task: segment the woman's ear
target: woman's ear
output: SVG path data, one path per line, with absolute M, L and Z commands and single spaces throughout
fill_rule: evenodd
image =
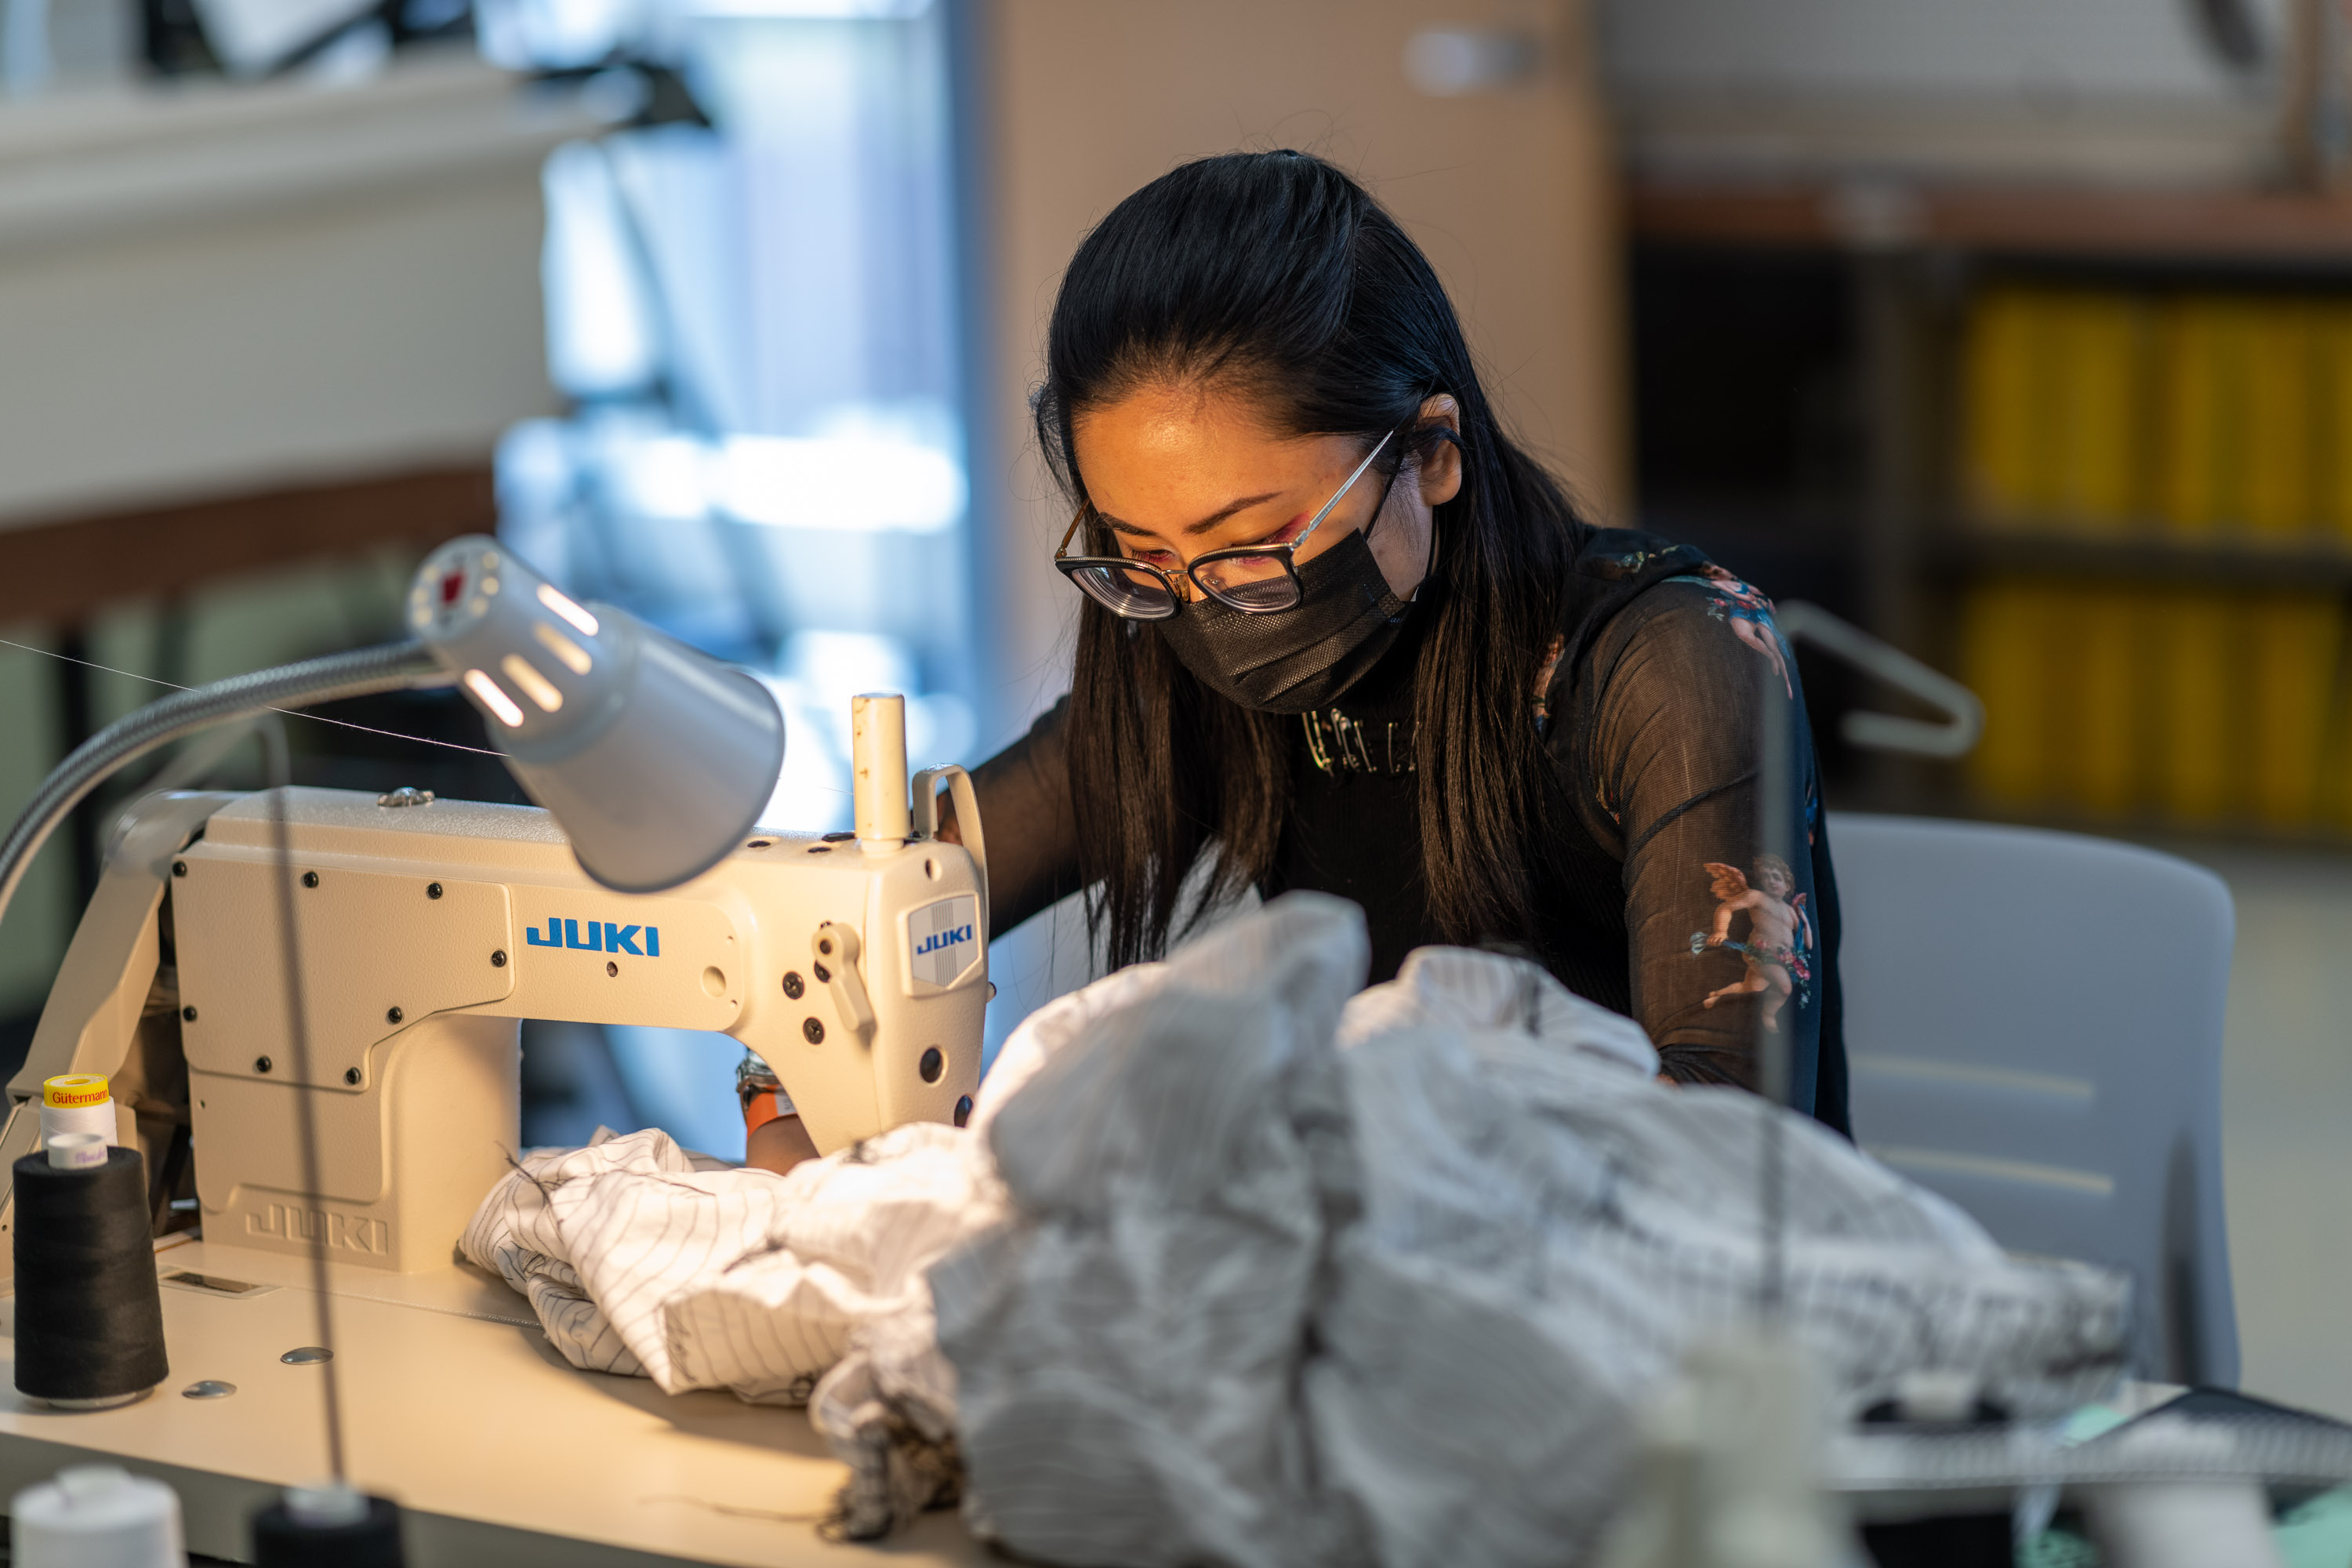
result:
M 1463 467 L 1459 445 L 1460 416 L 1458 404 L 1451 395 L 1436 394 L 1424 401 L 1420 415 L 1422 425 L 1440 424 L 1454 434 L 1457 440 L 1433 440 L 1418 471 L 1418 487 L 1422 502 L 1433 509 L 1457 497 L 1463 487 Z

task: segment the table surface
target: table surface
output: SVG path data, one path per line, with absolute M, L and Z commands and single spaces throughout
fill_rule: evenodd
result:
M 747 1405 L 721 1392 L 665 1395 L 648 1380 L 577 1372 L 545 1341 L 525 1300 L 494 1277 L 464 1266 L 417 1275 L 395 1275 L 331 1265 L 329 1296 L 352 1479 L 406 1509 L 412 1568 L 459 1563 L 602 1565 L 699 1563 L 736 1565 L 844 1563 L 883 1556 L 913 1564 L 978 1563 L 987 1555 L 950 1512 L 934 1514 L 876 1548 L 829 1542 L 816 1530 L 847 1470 L 830 1457 L 803 1411 Z M 159 1253 L 159 1268 L 218 1275 L 273 1288 L 239 1297 L 174 1286 L 162 1291 L 171 1376 L 154 1394 L 123 1409 L 89 1413 L 48 1412 L 14 1394 L 14 1298 L 1 1301 L 0 1486 L 12 1490 L 98 1454 L 171 1482 L 181 1492 L 192 1552 L 248 1561 L 244 1520 L 279 1486 L 320 1478 L 327 1470 L 321 1368 L 282 1363 L 283 1352 L 320 1342 L 305 1261 L 197 1242 Z M 228 1397 L 191 1400 L 179 1391 L 203 1378 L 236 1384 Z

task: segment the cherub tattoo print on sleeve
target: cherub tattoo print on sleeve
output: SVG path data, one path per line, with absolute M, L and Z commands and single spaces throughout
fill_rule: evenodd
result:
M 1795 891 L 1796 880 L 1786 862 L 1777 856 L 1764 853 L 1754 861 L 1754 884 L 1735 865 L 1704 862 L 1717 905 L 1711 931 L 1691 934 L 1691 951 L 1695 958 L 1717 948 L 1740 954 L 1744 967 L 1740 978 L 1711 991 L 1702 1005 L 1711 1010 L 1723 996 L 1759 993 L 1763 1028 L 1778 1033 L 1780 1011 L 1793 993 L 1801 1008 L 1810 1001 L 1814 940 L 1803 894 Z M 1744 940 L 1732 939 L 1734 919 L 1743 912 L 1748 917 Z

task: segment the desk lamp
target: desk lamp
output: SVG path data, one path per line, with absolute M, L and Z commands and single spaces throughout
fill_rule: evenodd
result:
M 612 605 L 576 604 L 494 540 L 472 535 L 444 543 L 420 568 L 408 596 L 405 619 L 414 639 L 336 654 L 184 690 L 137 710 L 85 742 L 47 776 L 0 845 L 0 916 L 40 846 L 82 799 L 124 763 L 199 730 L 236 717 L 391 690 L 457 686 L 489 720 L 510 773 L 563 826 L 578 862 L 590 876 L 621 892 L 656 892 L 681 884 L 714 866 L 758 819 L 774 789 L 784 751 L 784 721 L 772 698 L 756 679 L 670 639 Z
M 577 604 L 491 539 L 469 535 L 440 546 L 419 569 L 404 607 L 410 640 L 321 658 L 178 692 L 125 716 L 80 745 L 47 776 L 0 844 L 0 917 L 41 846 L 80 801 L 126 762 L 207 726 L 250 714 L 394 689 L 457 686 L 488 719 L 509 770 L 564 829 L 578 864 L 595 880 L 624 893 L 660 892 L 710 870 L 754 825 L 772 795 L 784 752 L 784 724 L 773 699 L 756 679 L 669 639 L 612 605 Z M 362 1497 L 344 1479 L 332 1382 L 327 1383 L 331 1482 L 292 1489 L 255 1519 L 261 1563 L 398 1564 L 398 1512 L 388 1501 Z M 303 1121 L 307 1185 L 318 1190 L 316 1133 Z M 323 1339 L 326 1314 L 322 1254 L 313 1248 Z M 290 1011 L 301 1039 L 299 1000 Z

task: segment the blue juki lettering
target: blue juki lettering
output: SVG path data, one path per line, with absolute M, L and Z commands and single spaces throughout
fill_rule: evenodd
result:
M 649 957 L 659 957 L 658 932 L 657 928 L 649 925 L 645 928 L 644 934 L 646 955 Z
M 926 937 L 915 951 L 918 957 L 972 940 L 975 927 L 968 924 Z
M 633 955 L 640 955 L 640 951 L 635 942 L 635 938 L 641 928 L 636 925 L 621 926 L 606 921 L 603 926 L 604 951 L 613 953 L 627 952 Z
M 547 921 L 547 932 L 543 936 L 536 927 L 526 928 L 527 942 L 530 945 L 559 947 L 564 946 L 558 921 L 555 917 L 550 917 Z
M 602 932 L 599 924 L 593 920 L 587 922 L 587 940 L 582 939 L 579 928 L 580 922 L 575 920 L 564 920 L 563 924 L 566 948 L 595 952 L 603 952 Z

